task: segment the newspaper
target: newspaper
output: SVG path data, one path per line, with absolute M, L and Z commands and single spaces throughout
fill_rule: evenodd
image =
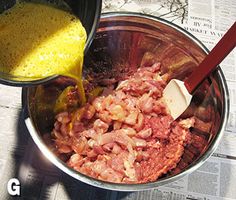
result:
M 236 53 L 235 50 L 222 62 L 221 66 L 226 78 L 230 97 L 230 110 L 228 124 L 221 142 L 218 148 L 214 153 L 199 169 L 179 180 L 152 190 L 137 192 L 120 192 L 101 189 L 85 184 L 70 177 L 54 166 L 42 155 L 32 140 L 25 125 L 21 105 L 21 88 L 0 85 L 0 163 L 0 199 L 4 200 L 16 198 L 21 199 L 39 199 L 66 200 L 70 199 L 91 200 L 158 200 L 179 200 L 190 199 L 205 200 L 236 199 L 236 101 Z M 137 12 L 154 15 L 176 23 L 190 32 L 205 44 L 210 49 L 215 45 L 225 32 L 236 20 L 236 0 L 124 0 L 103 0 L 103 12 L 118 11 L 124 11 Z M 17 178 L 20 183 L 20 197 L 10 195 L 7 189 L 7 185 L 12 178 Z

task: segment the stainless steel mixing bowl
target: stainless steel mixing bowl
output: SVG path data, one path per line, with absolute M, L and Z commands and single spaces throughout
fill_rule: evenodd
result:
M 96 31 L 100 17 L 102 4 L 102 0 L 46 0 L 22 0 L 20 1 L 30 2 L 34 2 L 45 3 L 54 6 L 58 7 L 60 9 L 66 10 L 76 15 L 81 21 L 86 30 L 87 34 L 87 39 L 85 47 L 85 53 L 86 53 L 90 46 L 96 32 Z M 54 79 L 58 77 L 57 75 L 44 78 L 41 79 L 37 78 L 28 77 L 24 77 L 24 81 L 18 79 L 20 78 L 4 73 L 0 71 L 0 83 L 16 86 L 26 86 L 40 84 Z M 16 1 L 17 0 L 0 0 L 0 13 L 1 13 L 15 5 Z M 1 70 L 1 65 L 0 68 Z
M 94 186 L 107 189 L 123 191 L 134 191 L 155 188 L 162 185 L 176 180 L 183 176 L 192 172 L 202 165 L 206 160 L 213 153 L 222 137 L 227 120 L 229 109 L 229 101 L 227 85 L 223 73 L 219 67 L 208 79 L 204 81 L 194 94 L 193 100 L 190 106 L 182 116 L 185 117 L 195 116 L 198 120 L 194 128 L 191 129 L 193 143 L 186 147 L 183 155 L 177 167 L 169 173 L 156 181 L 144 184 L 115 184 L 93 179 L 74 170 L 69 167 L 61 160 L 52 153 L 50 149 L 44 141 L 44 134 L 50 132 L 52 129 L 54 118 L 52 109 L 56 98 L 65 86 L 73 83 L 62 78 L 52 81 L 44 85 L 23 89 L 23 104 L 25 111 L 25 121 L 29 131 L 33 139 L 44 155 L 55 165 L 63 171 L 76 179 Z M 162 65 L 162 73 L 168 72 L 171 78 L 185 79 L 207 54 L 207 49 L 192 35 L 174 24 L 159 18 L 145 15 L 126 13 L 109 13 L 103 15 L 95 38 L 85 58 L 85 71 L 92 71 L 97 74 L 102 73 L 104 77 L 110 79 L 119 77 L 121 73 L 128 73 L 138 66 L 160 61 Z M 119 73 L 115 69 L 119 69 Z

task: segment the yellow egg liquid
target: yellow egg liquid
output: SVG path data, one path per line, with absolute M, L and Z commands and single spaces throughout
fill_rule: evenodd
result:
M 0 15 L 0 71 L 4 73 L 9 74 L 18 78 L 18 80 L 23 81 L 27 78 L 34 78 L 39 79 L 55 75 L 64 75 L 76 79 L 81 98 L 82 105 L 86 101 L 82 82 L 82 69 L 84 54 L 84 49 L 87 36 L 86 31 L 77 17 L 70 13 L 45 4 L 20 2 L 22 3 L 17 3 L 11 8 Z

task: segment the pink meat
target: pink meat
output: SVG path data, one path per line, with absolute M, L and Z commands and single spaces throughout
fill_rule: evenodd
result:
M 103 96 L 98 97 L 72 113 L 64 112 L 57 115 L 52 134 L 54 140 L 54 144 L 59 154 L 71 155 L 67 162 L 69 166 L 82 173 L 95 178 L 106 181 L 120 183 L 144 183 L 154 181 L 166 173 L 175 168 L 177 164 L 180 160 L 184 150 L 184 146 L 191 141 L 189 129 L 194 123 L 194 119 L 189 119 L 173 121 L 161 99 L 162 93 L 166 83 L 160 74 L 161 64 L 157 63 L 152 66 L 141 68 L 126 80 L 122 81 L 115 90 L 103 93 Z

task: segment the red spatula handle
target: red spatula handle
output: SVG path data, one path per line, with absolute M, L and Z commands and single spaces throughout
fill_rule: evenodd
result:
M 228 54 L 232 51 L 236 44 L 236 21 L 220 40 L 212 50 L 200 64 L 185 81 L 184 83 L 189 93 L 192 94 L 194 91 L 205 78 L 217 67 Z

